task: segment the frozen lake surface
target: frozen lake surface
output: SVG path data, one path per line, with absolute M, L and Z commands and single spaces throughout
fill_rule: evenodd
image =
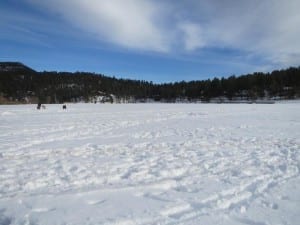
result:
M 0 225 L 16 224 L 47 225 L 121 224 L 126 225 L 159 224 L 163 225 L 180 224 L 184 225 L 213 224 L 246 224 L 250 225 L 299 224 L 300 218 L 300 103 L 266 105 L 246 104 L 143 104 L 126 105 L 69 104 L 64 112 L 59 105 L 46 105 L 47 109 L 38 111 L 35 105 L 0 106 Z

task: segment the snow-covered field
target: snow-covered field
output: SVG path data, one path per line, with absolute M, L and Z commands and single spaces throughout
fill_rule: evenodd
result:
M 196 224 L 246 224 L 251 225 L 300 224 L 300 103 L 266 105 L 226 104 L 145 104 L 128 105 L 70 104 L 65 112 L 60 105 L 48 105 L 46 110 L 37 111 L 34 105 L 0 106 L 0 225 L 19 224 L 33 225 L 138 224 Z

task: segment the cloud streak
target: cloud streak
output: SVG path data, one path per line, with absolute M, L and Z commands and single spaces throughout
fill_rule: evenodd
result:
M 300 17 L 298 11 L 300 4 L 299 0 L 291 0 L 287 1 L 281 0 L 266 1 L 256 0 L 250 1 L 244 0 L 237 1 L 233 0 L 222 1 L 214 0 L 190 0 L 179 2 L 170 1 L 144 0 L 92 0 L 88 1 L 80 0 L 26 0 L 36 7 L 54 13 L 70 24 L 93 36 L 104 43 L 110 43 L 128 49 L 159 52 L 168 54 L 179 53 L 201 52 L 202 48 L 221 49 L 227 49 L 241 51 L 250 56 L 263 58 L 271 63 L 282 65 L 297 65 L 300 61 L 300 44 L 298 40 L 300 35 Z
M 218 47 L 222 46 L 239 49 L 244 51 L 264 57 L 274 63 L 285 65 L 294 64 L 299 64 L 300 60 L 299 54 L 300 52 L 300 44 L 297 38 L 300 34 L 300 17 L 297 9 L 300 7 L 300 2 L 296 0 L 291 0 L 287 2 L 282 0 L 264 1 L 255 0 L 251 1 L 243 0 L 230 4 L 231 1 L 226 1 L 227 5 L 223 2 L 215 1 L 211 1 L 207 9 L 210 15 L 218 15 L 218 18 L 212 17 L 210 18 L 206 28 L 206 33 L 209 45 Z M 203 8 L 199 5 L 200 10 L 198 12 L 202 12 Z
M 81 29 L 101 40 L 119 45 L 127 48 L 131 48 L 143 50 L 151 50 L 161 52 L 165 52 L 169 51 L 166 37 L 164 34 L 164 30 L 159 23 L 158 18 L 161 14 L 158 6 L 147 0 L 112 0 L 108 1 L 104 0 L 94 0 L 84 1 L 80 0 L 64 1 L 57 0 L 47 1 L 39 1 L 31 0 L 30 2 L 45 9 L 49 10 L 57 14 L 72 25 Z

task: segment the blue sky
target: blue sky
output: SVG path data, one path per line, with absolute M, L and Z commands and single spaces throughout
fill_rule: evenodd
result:
M 0 61 L 20 61 L 39 71 L 46 70 L 69 71 L 84 71 L 101 73 L 110 76 L 146 80 L 157 82 L 169 82 L 185 80 L 196 80 L 249 73 L 257 71 L 266 71 L 300 65 L 300 16 L 299 12 L 300 0 L 238 0 L 184 0 L 88 0 L 0 0 Z

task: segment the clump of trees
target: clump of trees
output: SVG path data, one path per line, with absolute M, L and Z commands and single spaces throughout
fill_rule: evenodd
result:
M 276 70 L 270 73 L 256 73 L 239 76 L 231 76 L 227 78 L 216 78 L 200 81 L 180 82 L 159 84 L 155 84 L 151 82 L 138 80 L 120 79 L 99 74 L 82 72 L 37 72 L 19 63 L 0 63 L 0 99 L 22 102 L 29 98 L 46 103 L 51 103 L 87 101 L 100 93 L 108 93 L 120 98 L 134 98 L 135 100 L 152 99 L 155 101 L 163 101 L 172 102 L 178 99 L 185 99 L 189 101 L 201 100 L 202 101 L 208 101 L 215 98 L 221 97 L 229 99 L 240 98 L 252 100 L 262 98 L 272 98 L 291 99 L 300 97 L 300 67 L 296 68 L 294 67 L 282 70 Z

